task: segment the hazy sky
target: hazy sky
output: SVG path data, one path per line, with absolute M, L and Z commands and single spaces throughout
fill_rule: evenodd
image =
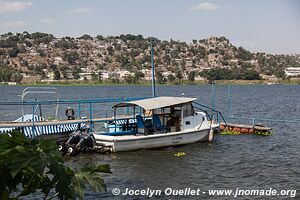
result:
M 56 37 L 69 36 L 73 36 L 77 37 L 86 33 L 93 36 L 100 35 L 117 35 L 129 33 L 134 34 L 141 34 L 145 36 L 153 36 L 163 40 L 173 39 L 190 42 L 194 39 L 202 39 L 212 36 L 224 36 L 230 39 L 231 42 L 238 46 L 242 46 L 249 50 L 254 51 L 273 53 L 300 53 L 300 1 L 296 0 L 218 0 L 211 1 L 193 0 L 80 0 L 0 0 L 0 33 L 13 32 L 21 32 L 25 31 L 32 32 L 45 32 L 54 34 Z

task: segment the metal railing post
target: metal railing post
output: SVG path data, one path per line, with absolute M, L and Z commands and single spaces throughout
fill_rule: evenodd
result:
M 33 103 L 32 108 L 32 136 L 34 139 L 35 135 L 35 128 L 34 125 L 35 127 L 34 122 L 34 116 L 35 106 Z
M 78 106 L 78 117 L 80 120 L 81 116 L 81 105 L 79 101 Z
M 228 83 L 227 90 L 227 113 L 226 111 L 227 116 L 226 117 L 226 121 L 229 122 L 230 112 L 230 86 Z
M 211 107 L 214 111 L 215 103 L 215 92 L 214 83 L 212 83 L 211 86 L 211 99 L 212 97 L 211 101 L 212 99 L 212 105 Z M 212 121 L 213 119 L 213 114 L 211 110 Z
M 129 108 L 128 107 L 124 107 L 126 108 L 126 115 L 129 115 Z M 125 96 L 124 101 L 125 102 L 127 102 L 127 98 Z
M 253 127 L 255 124 L 255 118 L 253 118 L 252 121 Z
M 92 132 L 93 128 L 93 124 L 92 119 L 93 115 L 92 117 L 92 103 L 89 103 L 89 107 L 90 119 L 90 132 Z

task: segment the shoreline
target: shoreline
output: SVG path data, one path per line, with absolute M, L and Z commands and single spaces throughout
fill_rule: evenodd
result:
M 120 83 L 98 82 L 79 82 L 75 81 L 71 82 L 65 81 L 59 81 L 55 82 L 46 82 L 26 83 L 22 83 L 18 84 L 14 83 L 0 83 L 0 86 L 53 86 L 151 86 L 151 82 L 129 83 Z M 217 80 L 213 82 L 216 85 L 229 85 L 227 84 L 234 85 L 300 85 L 300 81 L 288 81 L 274 82 L 270 82 L 266 80 Z M 180 86 L 201 85 L 210 85 L 210 83 L 208 83 L 201 81 L 197 81 L 191 82 L 185 81 L 180 83 L 178 82 L 165 83 L 163 84 L 156 83 L 157 86 Z

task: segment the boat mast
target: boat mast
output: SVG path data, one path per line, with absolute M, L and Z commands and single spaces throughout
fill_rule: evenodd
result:
M 154 52 L 153 45 L 153 41 L 152 37 L 150 42 L 151 48 L 151 57 L 152 73 L 152 94 L 153 98 L 156 97 L 155 82 L 155 76 L 154 61 Z

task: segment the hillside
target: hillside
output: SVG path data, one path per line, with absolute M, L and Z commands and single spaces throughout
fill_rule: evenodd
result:
M 44 33 L 32 33 L 25 32 L 16 34 L 8 33 L 0 36 L 0 82 L 35 82 L 57 80 L 75 80 L 115 82 L 123 82 L 132 83 L 150 81 L 151 77 L 150 48 L 150 39 L 154 41 L 156 76 L 159 83 L 182 81 L 187 80 L 191 81 L 198 80 L 243 79 L 247 80 L 258 79 L 272 76 L 281 79 L 286 79 L 284 70 L 289 67 L 300 67 L 300 55 L 274 55 L 262 53 L 252 53 L 240 47 L 236 47 L 230 43 L 230 41 L 224 37 L 211 37 L 207 39 L 195 40 L 189 43 L 171 40 L 169 41 L 162 41 L 156 38 L 145 38 L 141 35 L 136 36 L 131 34 L 105 37 L 100 35 L 93 37 L 87 35 L 77 38 L 68 37 L 56 38 L 53 35 Z

